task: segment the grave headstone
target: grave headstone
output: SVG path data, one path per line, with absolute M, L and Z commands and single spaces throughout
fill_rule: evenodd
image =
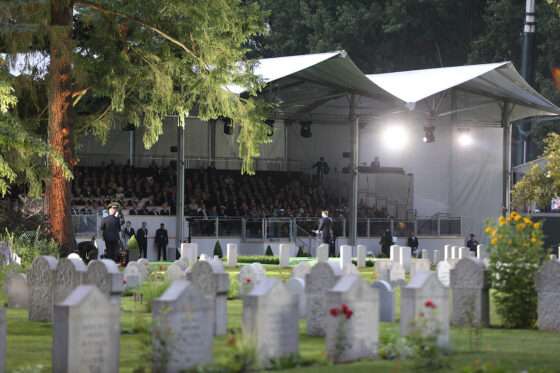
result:
M 336 362 L 347 362 L 376 356 L 379 337 L 379 299 L 378 290 L 368 284 L 358 276 L 351 275 L 342 277 L 331 290 L 327 291 L 327 304 L 328 312 L 326 326 L 326 345 L 327 355 L 330 360 Z
M 82 260 L 82 259 L 78 253 L 73 253 L 75 252 L 71 253 L 67 256 L 67 259 L 77 259 Z
M 401 289 L 401 296 L 400 313 L 401 311 L 400 328 L 401 336 L 407 336 L 416 330 L 429 335 L 437 336 L 437 342 L 440 347 L 448 347 L 449 343 L 449 297 L 448 288 L 442 285 L 434 272 L 420 272 L 413 278 L 409 284 Z
M 86 278 L 86 283 L 97 286 L 98 289 L 104 294 L 110 298 L 113 303 L 116 303 L 120 302 L 120 297 L 123 291 L 123 276 L 115 262 L 109 259 L 102 259 L 100 260 L 93 260 L 88 263 Z
M 61 303 L 54 306 L 53 344 L 52 355 L 53 372 L 61 373 L 90 372 L 118 373 L 119 369 L 120 339 L 120 313 L 119 306 L 111 302 L 108 297 L 95 286 L 89 285 L 80 285 Z
M 444 286 L 449 287 L 450 283 L 450 277 L 451 265 L 446 261 L 442 261 L 437 264 L 437 276 L 439 280 Z
M 286 283 L 286 285 L 292 294 L 293 294 L 297 297 L 298 305 L 298 309 L 299 319 L 305 319 L 306 315 L 306 308 L 305 285 L 305 279 L 298 277 L 291 277 Z
M 317 247 L 316 252 L 317 263 L 318 262 L 327 262 L 329 257 L 329 245 L 327 244 L 321 244 Z
M 401 246 L 400 248 L 399 261 L 400 263 L 403 267 L 406 272 L 410 272 L 410 266 L 412 258 L 411 251 L 411 247 Z
M 440 260 L 441 261 L 440 251 L 436 249 L 432 251 L 432 264 L 437 265 L 437 262 L 438 264 Z
M 280 244 L 279 247 L 279 263 L 280 267 L 288 267 L 289 265 L 290 251 L 290 245 L 288 244 Z
M 123 278 L 124 288 L 127 289 L 133 289 L 139 287 L 141 284 L 141 275 L 139 270 L 138 267 L 134 266 L 127 266 L 124 271 L 123 274 Z
M 197 243 L 181 243 L 180 250 L 180 260 L 182 260 L 186 261 L 189 265 L 193 265 L 197 260 L 198 256 L 198 247 Z
M 431 263 L 429 259 L 415 259 L 411 261 L 410 277 L 413 278 L 415 274 L 422 271 L 426 272 L 431 270 Z
M 237 265 L 238 249 L 237 244 L 232 243 L 228 243 L 227 246 L 227 266 L 230 267 L 236 267 Z
M 421 258 L 425 259 L 429 259 L 429 251 L 426 249 L 421 249 Z
M 365 268 L 366 266 L 366 257 L 367 251 L 366 246 L 362 245 L 357 245 L 357 267 L 360 268 Z
M 141 284 L 142 283 L 148 279 L 149 275 L 149 271 L 145 265 L 144 264 L 137 261 L 130 261 L 125 269 L 125 276 L 126 274 L 126 269 L 134 267 L 135 268 L 136 268 L 138 273 L 140 277 L 139 279 Z
M 311 266 L 306 262 L 300 262 L 293 268 L 292 273 L 292 277 L 300 278 L 304 280 L 305 280 L 306 275 L 310 272 L 311 268 Z
M 383 281 L 378 280 L 373 283 L 371 287 L 377 288 L 379 292 L 379 313 L 380 321 L 385 322 L 394 322 L 394 317 L 395 297 L 393 289 L 389 282 Z
M 5 369 L 6 361 L 6 355 L 7 345 L 6 347 L 7 339 L 7 328 L 6 317 L 4 308 L 0 308 L 0 373 L 4 373 Z
M 184 280 L 186 275 L 186 271 L 188 267 L 184 260 L 177 260 L 168 266 L 166 272 L 166 276 L 168 281 L 171 282 L 178 280 Z
M 460 260 L 450 272 L 450 287 L 452 291 L 452 303 L 451 324 L 461 326 L 482 326 L 487 327 L 489 323 L 489 277 L 488 272 L 483 264 L 479 261 L 469 257 Z
M 460 259 L 470 257 L 470 249 L 467 247 L 459 247 L 458 250 L 458 259 Z
M 222 262 L 218 258 L 218 261 L 209 261 L 211 262 L 202 261 L 196 262 L 189 273 L 187 275 L 187 279 L 210 301 L 210 318 L 212 322 L 214 335 L 225 335 L 227 332 L 227 296 L 230 285 L 229 276 L 224 270 Z
M 325 332 L 327 312 L 326 297 L 327 292 L 334 287 L 341 276 L 341 271 L 339 266 L 332 263 L 326 263 L 320 262 L 312 267 L 310 273 L 306 276 L 305 283 L 307 331 L 307 334 L 311 336 L 324 336 Z
M 390 261 L 392 262 L 396 262 L 400 263 L 400 247 L 397 245 L 391 245 L 390 248 Z
M 352 264 L 352 246 L 348 245 L 341 245 L 340 248 L 340 261 L 341 269 L 343 270 L 347 268 L 348 266 Z
M 239 281 L 239 292 L 242 297 L 249 293 L 256 285 L 266 278 L 265 268 L 259 263 L 250 263 L 252 264 L 242 266 L 238 275 Z
M 538 326 L 540 330 L 560 331 L 560 261 L 548 261 L 539 269 L 535 276 L 535 281 L 538 297 Z
M 17 308 L 28 309 L 30 300 L 30 290 L 27 281 L 27 277 L 25 274 L 17 272 L 11 272 L 6 275 L 4 287 L 5 293 L 7 297 L 7 308 Z
M 84 284 L 87 271 L 87 267 L 81 259 L 76 259 L 60 258 L 58 262 L 56 270 L 55 285 L 55 293 L 54 300 L 55 304 L 63 302 L 68 297 L 72 291 L 80 285 Z
M 298 306 L 297 297 L 278 279 L 267 278 L 259 283 L 243 300 L 243 316 L 242 323 L 243 333 L 251 338 L 256 344 L 257 356 L 262 366 L 268 366 L 271 360 L 298 354 L 299 348 L 299 341 L 298 318 L 293 316 L 298 314 Z
M 359 271 L 356 266 L 352 263 L 351 263 L 342 268 L 342 274 L 345 275 L 359 275 Z
M 479 260 L 483 260 L 489 257 L 489 255 L 486 246 L 482 244 L 479 244 L 477 247 L 477 257 Z
M 394 286 L 401 286 L 405 284 L 405 282 L 406 276 L 404 267 L 400 264 L 398 263 L 394 263 L 391 267 L 390 274 L 390 283 Z
M 377 280 L 380 280 L 390 282 L 390 274 L 392 263 L 392 262 L 388 260 L 379 259 L 375 261 L 374 266 L 377 276 Z
M 213 337 L 212 321 L 210 317 L 212 307 L 209 301 L 196 287 L 186 280 L 175 280 L 161 296 L 153 301 L 152 308 L 152 318 L 154 322 L 152 333 L 153 372 L 178 373 L 212 361 Z
M 207 261 L 209 260 L 209 256 L 206 254 L 202 253 L 201 255 L 200 253 L 199 260 L 203 261 Z M 192 262 L 191 266 L 194 265 L 194 262 Z
M 451 246 L 451 258 L 449 259 L 458 259 L 459 254 L 458 249 L 460 247 L 456 246 Z
M 30 297 L 29 320 L 34 321 L 52 321 L 54 301 L 54 296 L 56 273 L 57 260 L 51 256 L 39 256 L 33 260 L 31 268 L 29 272 L 28 281 L 30 289 Z
M 148 274 L 150 270 L 149 267 L 150 263 L 148 259 L 144 258 L 139 258 L 141 259 L 138 259 L 137 263 L 143 265 L 148 272 Z
M 444 245 L 444 249 L 443 254 L 444 252 L 444 256 L 443 260 L 447 261 L 451 259 L 452 259 L 452 252 L 451 245 Z

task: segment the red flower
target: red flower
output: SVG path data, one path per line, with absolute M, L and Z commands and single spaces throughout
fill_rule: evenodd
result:
M 245 280 L 245 284 L 250 284 L 252 282 L 251 278 L 246 278 Z
M 346 314 L 350 309 L 347 304 L 342 304 L 341 307 L 341 311 Z
M 429 299 L 425 302 L 424 306 L 427 308 L 435 309 L 437 308 L 435 304 L 431 299 Z
M 350 309 L 349 309 L 345 312 L 344 312 L 346 319 L 350 319 L 352 317 L 353 313 L 354 312 Z
M 331 308 L 329 312 L 331 316 L 335 317 L 339 317 L 338 316 L 340 312 L 341 311 L 337 308 Z

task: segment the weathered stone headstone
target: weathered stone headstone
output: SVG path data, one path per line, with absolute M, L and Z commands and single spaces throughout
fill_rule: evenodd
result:
M 560 261 L 547 261 L 538 271 L 535 276 L 535 280 L 538 297 L 538 326 L 540 330 L 560 331 Z
M 327 262 L 329 257 L 329 245 L 327 244 L 321 244 L 317 247 L 316 252 L 317 263 L 318 262 Z
M 467 247 L 459 247 L 458 250 L 458 259 L 460 259 L 470 257 L 470 249 Z
M 7 298 L 7 308 L 17 308 L 28 309 L 30 300 L 30 290 L 27 282 L 27 278 L 25 274 L 16 272 L 9 272 L 6 276 L 5 281 L 4 288 Z
M 213 338 L 210 301 L 193 285 L 185 280 L 175 280 L 160 298 L 155 299 L 152 305 L 152 318 L 154 322 L 152 333 L 153 372 L 178 373 L 190 369 L 198 365 L 210 363 L 212 359 Z
M 127 266 L 124 271 L 123 274 L 123 278 L 124 288 L 127 289 L 133 289 L 139 287 L 141 284 L 141 274 L 137 266 Z
M 357 267 L 360 268 L 365 268 L 366 266 L 366 259 L 367 251 L 366 246 L 362 245 L 357 245 Z
M 292 273 L 292 277 L 300 278 L 304 280 L 305 280 L 306 275 L 310 272 L 311 268 L 311 266 L 306 262 L 300 262 L 293 268 Z
M 422 271 L 426 272 L 431 270 L 431 263 L 429 259 L 415 259 L 411 261 L 410 273 L 410 277 L 413 278 L 415 274 Z
M 266 278 L 265 268 L 259 263 L 250 263 L 252 264 L 242 266 L 238 275 L 239 281 L 239 290 L 240 296 L 244 296 L 250 292 L 256 285 Z
M 390 248 L 390 261 L 400 263 L 400 247 L 397 245 L 391 245 Z
M 238 249 L 237 244 L 232 243 L 228 243 L 226 247 L 227 247 L 227 266 L 230 267 L 236 267 L 237 265 Z
M 195 263 L 191 270 L 187 275 L 187 279 L 209 300 L 211 309 L 210 316 L 213 326 L 213 331 L 214 335 L 225 335 L 227 332 L 227 296 L 230 285 L 229 276 L 224 270 L 222 262 L 219 260 L 217 261 L 200 261 Z
M 51 256 L 40 256 L 35 258 L 30 269 L 28 279 L 30 290 L 29 320 L 36 321 L 52 321 L 54 300 L 57 259 Z
M 341 245 L 340 248 L 340 261 L 341 269 L 343 270 L 352 264 L 352 246 L 346 245 Z
M 438 262 L 442 260 L 440 255 L 440 251 L 436 249 L 432 251 L 432 264 L 437 265 Z
M 189 265 L 193 265 L 197 260 L 198 256 L 198 247 L 197 243 L 181 243 L 180 250 L 180 260 L 186 260 Z
M 52 355 L 53 372 L 62 373 L 89 372 L 118 373 L 119 369 L 120 339 L 120 313 L 119 306 L 110 302 L 109 298 L 100 291 L 96 286 L 88 285 L 80 285 L 61 303 L 54 306 L 53 344 Z
M 409 284 L 401 289 L 400 320 L 400 328 L 401 336 L 409 336 L 414 330 L 418 330 L 426 334 L 436 335 L 438 345 L 444 347 L 449 345 L 449 289 L 442 285 L 434 272 L 420 272 L 413 278 Z
M 377 259 L 374 263 L 374 268 L 377 275 L 377 280 L 381 280 L 385 281 L 390 282 L 390 272 L 392 264 L 393 263 L 389 260 L 383 259 Z
M 56 270 L 55 285 L 55 304 L 63 302 L 72 292 L 77 287 L 85 283 L 85 279 L 87 271 L 87 267 L 81 259 L 73 259 L 61 258 L 58 262 Z
M 137 263 L 143 265 L 148 272 L 149 274 L 149 267 L 150 263 L 148 259 L 144 258 L 139 258 L 141 259 L 138 259 Z
M 166 272 L 166 276 L 168 281 L 171 282 L 178 280 L 184 280 L 186 275 L 187 265 L 184 260 L 177 260 L 168 266 Z
M 290 251 L 290 245 L 288 244 L 280 244 L 279 247 L 279 263 L 280 267 L 288 267 L 289 265 Z
M 397 263 L 393 263 L 391 267 L 390 274 L 390 283 L 394 286 L 401 286 L 405 284 L 405 282 L 406 276 L 404 267 L 401 264 Z
M 458 254 L 459 256 L 458 250 L 458 246 L 451 246 L 451 258 L 449 259 L 459 259 Z
M 86 278 L 86 283 L 97 286 L 98 289 L 104 294 L 110 298 L 113 303 L 120 302 L 120 297 L 123 291 L 123 276 L 115 262 L 109 259 L 103 259 L 99 260 L 94 260 L 88 263 Z
M 394 317 L 395 297 L 393 289 L 389 282 L 385 281 L 378 281 L 373 282 L 372 287 L 377 288 L 379 292 L 379 313 L 380 321 L 387 322 L 394 322 Z
M 291 277 L 286 283 L 286 285 L 292 294 L 296 296 L 298 303 L 298 309 L 299 319 L 305 319 L 306 315 L 306 308 L 305 285 L 305 279 L 297 277 Z
M 244 335 L 248 336 L 256 343 L 257 356 L 261 364 L 265 367 L 269 365 L 271 360 L 297 354 L 299 350 L 299 341 L 298 318 L 293 316 L 298 314 L 298 305 L 296 296 L 278 279 L 267 278 L 259 283 L 243 300 L 243 312 L 242 327 Z
M 312 267 L 310 273 L 306 276 L 305 285 L 306 304 L 307 334 L 311 336 L 324 336 L 325 332 L 327 312 L 326 305 L 326 297 L 327 291 L 333 288 L 341 276 L 341 271 L 339 266 L 332 263 L 326 263 L 320 262 Z
M 444 256 L 443 260 L 447 261 L 451 259 L 452 259 L 452 250 L 451 245 L 444 245 L 444 249 L 443 254 L 444 252 Z
M 444 286 L 449 287 L 450 283 L 450 275 L 451 265 L 446 261 L 442 261 L 437 264 L 437 276 L 439 280 Z
M 399 257 L 399 261 L 400 263 L 403 267 L 406 272 L 410 272 L 410 264 L 412 259 L 411 248 L 405 246 L 401 246 L 399 250 L 400 252 Z
M 479 261 L 469 257 L 460 260 L 450 272 L 450 287 L 452 291 L 452 300 L 453 304 L 451 316 L 451 324 L 461 326 L 489 326 L 489 277 L 488 272 L 483 264 Z
M 5 369 L 6 361 L 6 352 L 7 348 L 6 344 L 7 338 L 7 328 L 5 312 L 5 308 L 0 308 L 0 373 L 4 373 Z
M 208 261 L 210 259 L 208 255 L 204 253 L 202 253 L 201 255 L 200 253 L 199 260 L 204 261 Z M 193 261 L 192 264 L 189 265 L 194 265 L 194 263 Z
M 424 259 L 429 259 L 429 251 L 426 249 L 421 249 L 421 258 Z
M 379 337 L 379 299 L 378 290 L 370 286 L 358 276 L 352 275 L 342 277 L 332 289 L 327 292 L 327 304 L 328 312 L 326 326 L 326 344 L 327 356 L 331 361 L 344 362 L 376 356 Z
M 147 267 L 144 264 L 137 261 L 130 261 L 125 269 L 125 276 L 126 274 L 126 269 L 134 267 L 135 268 L 136 268 L 140 277 L 140 283 L 142 283 L 148 279 L 149 275 L 149 271 Z
M 77 259 L 82 260 L 82 259 L 79 254 L 72 252 L 74 253 L 70 253 L 67 257 L 67 259 Z

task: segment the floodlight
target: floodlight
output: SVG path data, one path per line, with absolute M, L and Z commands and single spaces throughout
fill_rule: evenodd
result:
M 386 127 L 382 134 L 382 139 L 385 145 L 386 146 L 393 149 L 399 150 L 406 146 L 408 142 L 408 136 L 407 132 L 404 127 L 397 125 L 393 125 Z
M 424 129 L 424 133 L 423 142 L 426 143 L 431 143 L 435 142 L 435 127 L 433 126 L 425 126 Z
M 459 134 L 457 139 L 460 146 L 467 147 L 473 144 L 473 138 L 471 134 L 470 133 L 470 129 L 466 128 L 467 129 L 459 129 Z

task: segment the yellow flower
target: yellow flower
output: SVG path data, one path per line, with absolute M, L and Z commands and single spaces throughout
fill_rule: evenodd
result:
M 504 225 L 506 223 L 506 219 L 502 216 L 500 216 L 498 221 L 500 226 Z
M 531 225 L 532 223 L 531 219 L 526 217 L 524 219 L 524 223 L 528 225 Z
M 538 239 L 537 241 L 537 238 L 533 237 L 531 239 L 531 243 L 533 243 L 533 244 L 537 243 Z
M 491 245 L 495 246 L 497 244 L 497 240 L 496 238 L 492 238 L 490 242 L 491 242 Z
M 523 231 L 521 230 L 525 229 L 526 225 L 523 223 L 521 223 L 517 225 L 516 228 L 519 231 Z
M 538 222 L 533 225 L 534 229 L 538 229 L 536 230 L 540 229 L 542 224 L 539 222 Z
M 489 226 L 485 228 L 485 233 L 488 235 L 492 234 L 493 230 L 493 228 Z
M 518 213 L 514 211 L 515 212 L 512 212 L 510 216 L 511 216 L 511 219 L 515 219 L 520 216 L 519 215 Z
M 512 244 L 512 240 L 509 240 L 508 243 L 509 246 L 513 245 Z

